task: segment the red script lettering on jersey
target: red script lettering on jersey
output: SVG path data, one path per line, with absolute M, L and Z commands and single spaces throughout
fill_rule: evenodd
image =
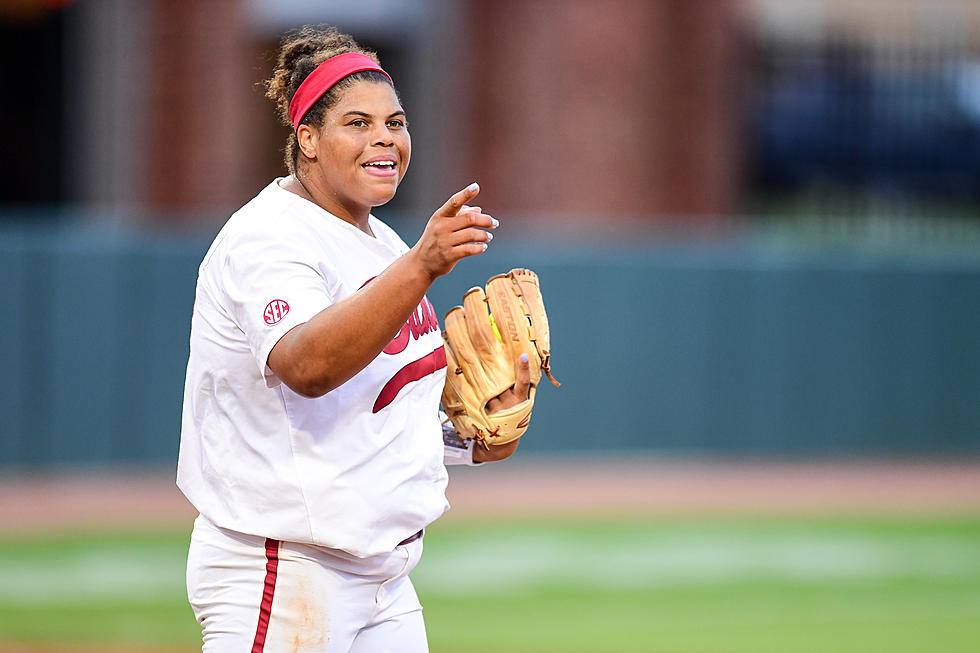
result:
M 409 383 L 419 380 L 446 367 L 447 361 L 444 346 L 441 345 L 423 357 L 404 366 L 387 382 L 380 392 L 374 404 L 372 412 L 376 413 L 389 405 L 396 397 L 402 388 Z
M 441 345 L 427 355 L 402 367 L 383 387 L 373 407 L 373 412 L 377 413 L 391 403 L 404 386 L 446 367 L 447 363 L 444 349 Z M 383 350 L 385 354 L 394 355 L 402 353 L 407 347 L 410 337 L 416 341 L 424 334 L 439 330 L 439 322 L 434 308 L 425 296 L 422 301 L 399 332 Z
M 280 322 L 286 315 L 289 311 L 289 306 L 286 301 L 279 299 L 275 299 L 267 305 L 263 313 L 263 319 L 266 324 L 271 326 Z
M 438 331 L 440 327 L 437 315 L 433 306 L 426 296 L 423 296 L 422 301 L 396 335 L 382 351 L 386 354 L 395 355 L 401 353 L 406 349 L 410 337 L 414 340 L 429 332 Z M 360 288 L 367 286 L 376 277 L 372 277 L 364 282 Z
M 388 406 L 396 397 L 402 388 L 409 383 L 419 380 L 446 367 L 447 364 L 444 347 L 441 345 L 421 358 L 407 364 L 394 374 L 382 388 L 373 407 L 373 412 L 376 413 Z M 418 340 L 421 336 L 440 329 L 438 318 L 434 308 L 428 298 L 423 296 L 422 300 L 396 335 L 381 352 L 390 355 L 396 355 L 405 351 L 410 340 Z M 362 288 L 372 281 L 373 277 L 360 286 Z
M 423 297 L 422 301 L 414 312 L 410 315 L 409 319 L 392 340 L 382 351 L 387 354 L 395 355 L 404 351 L 408 344 L 410 335 L 414 341 L 424 334 L 439 330 L 439 322 L 434 308 L 427 297 Z

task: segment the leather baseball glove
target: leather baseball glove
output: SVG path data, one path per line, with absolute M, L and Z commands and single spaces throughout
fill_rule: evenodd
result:
M 444 336 L 447 362 L 447 377 L 442 397 L 443 408 L 462 439 L 474 439 L 484 447 L 509 443 L 521 437 L 527 429 L 533 408 L 536 388 L 543 372 L 555 386 L 560 385 L 550 373 L 550 331 L 537 275 L 529 269 L 514 269 L 506 274 L 497 275 L 488 280 L 486 288 L 474 287 L 463 296 L 463 305 L 452 308 L 446 315 Z M 528 353 L 530 373 L 529 399 L 511 407 L 491 414 L 487 409 L 488 402 L 516 384 L 516 363 L 523 353 Z

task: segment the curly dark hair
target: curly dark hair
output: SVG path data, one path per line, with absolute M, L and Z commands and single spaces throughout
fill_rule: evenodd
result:
M 381 65 L 376 53 L 359 45 L 352 37 L 329 25 L 307 25 L 286 34 L 282 39 L 276 65 L 271 78 L 265 81 L 266 97 L 275 102 L 280 120 L 284 125 L 293 127 L 288 114 L 290 101 L 300 85 L 321 63 L 335 56 L 351 52 L 365 55 Z M 319 99 L 300 122 L 318 128 L 322 126 L 325 112 L 338 101 L 343 90 L 361 80 L 376 81 L 391 85 L 386 76 L 376 71 L 362 71 L 351 75 L 340 81 Z M 291 174 L 295 174 L 298 157 L 300 152 L 295 130 L 288 136 L 285 151 L 285 165 Z

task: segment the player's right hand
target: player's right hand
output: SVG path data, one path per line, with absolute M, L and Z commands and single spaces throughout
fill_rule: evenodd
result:
M 420 238 L 412 250 L 426 274 L 432 279 L 449 273 L 458 261 L 465 257 L 483 254 L 494 235 L 489 231 L 498 227 L 498 221 L 478 207 L 466 204 L 480 192 L 479 184 L 474 183 L 451 196 L 446 203 L 431 216 Z

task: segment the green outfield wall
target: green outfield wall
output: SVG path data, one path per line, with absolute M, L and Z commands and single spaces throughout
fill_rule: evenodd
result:
M 441 315 L 471 286 L 513 266 L 533 267 L 541 277 L 552 325 L 553 370 L 563 387 L 540 389 L 532 429 L 521 450 L 638 451 L 667 455 L 758 456 L 952 456 L 980 454 L 980 261 L 873 256 L 856 252 L 771 251 L 743 241 L 713 244 L 508 247 L 501 237 L 484 257 L 462 262 L 451 276 L 437 281 L 429 296 Z M 60 224 L 28 228 L 4 223 L 0 228 L 0 361 L 0 467 L 11 469 L 82 463 L 175 463 L 178 444 L 182 387 L 197 266 L 211 238 L 115 232 Z

